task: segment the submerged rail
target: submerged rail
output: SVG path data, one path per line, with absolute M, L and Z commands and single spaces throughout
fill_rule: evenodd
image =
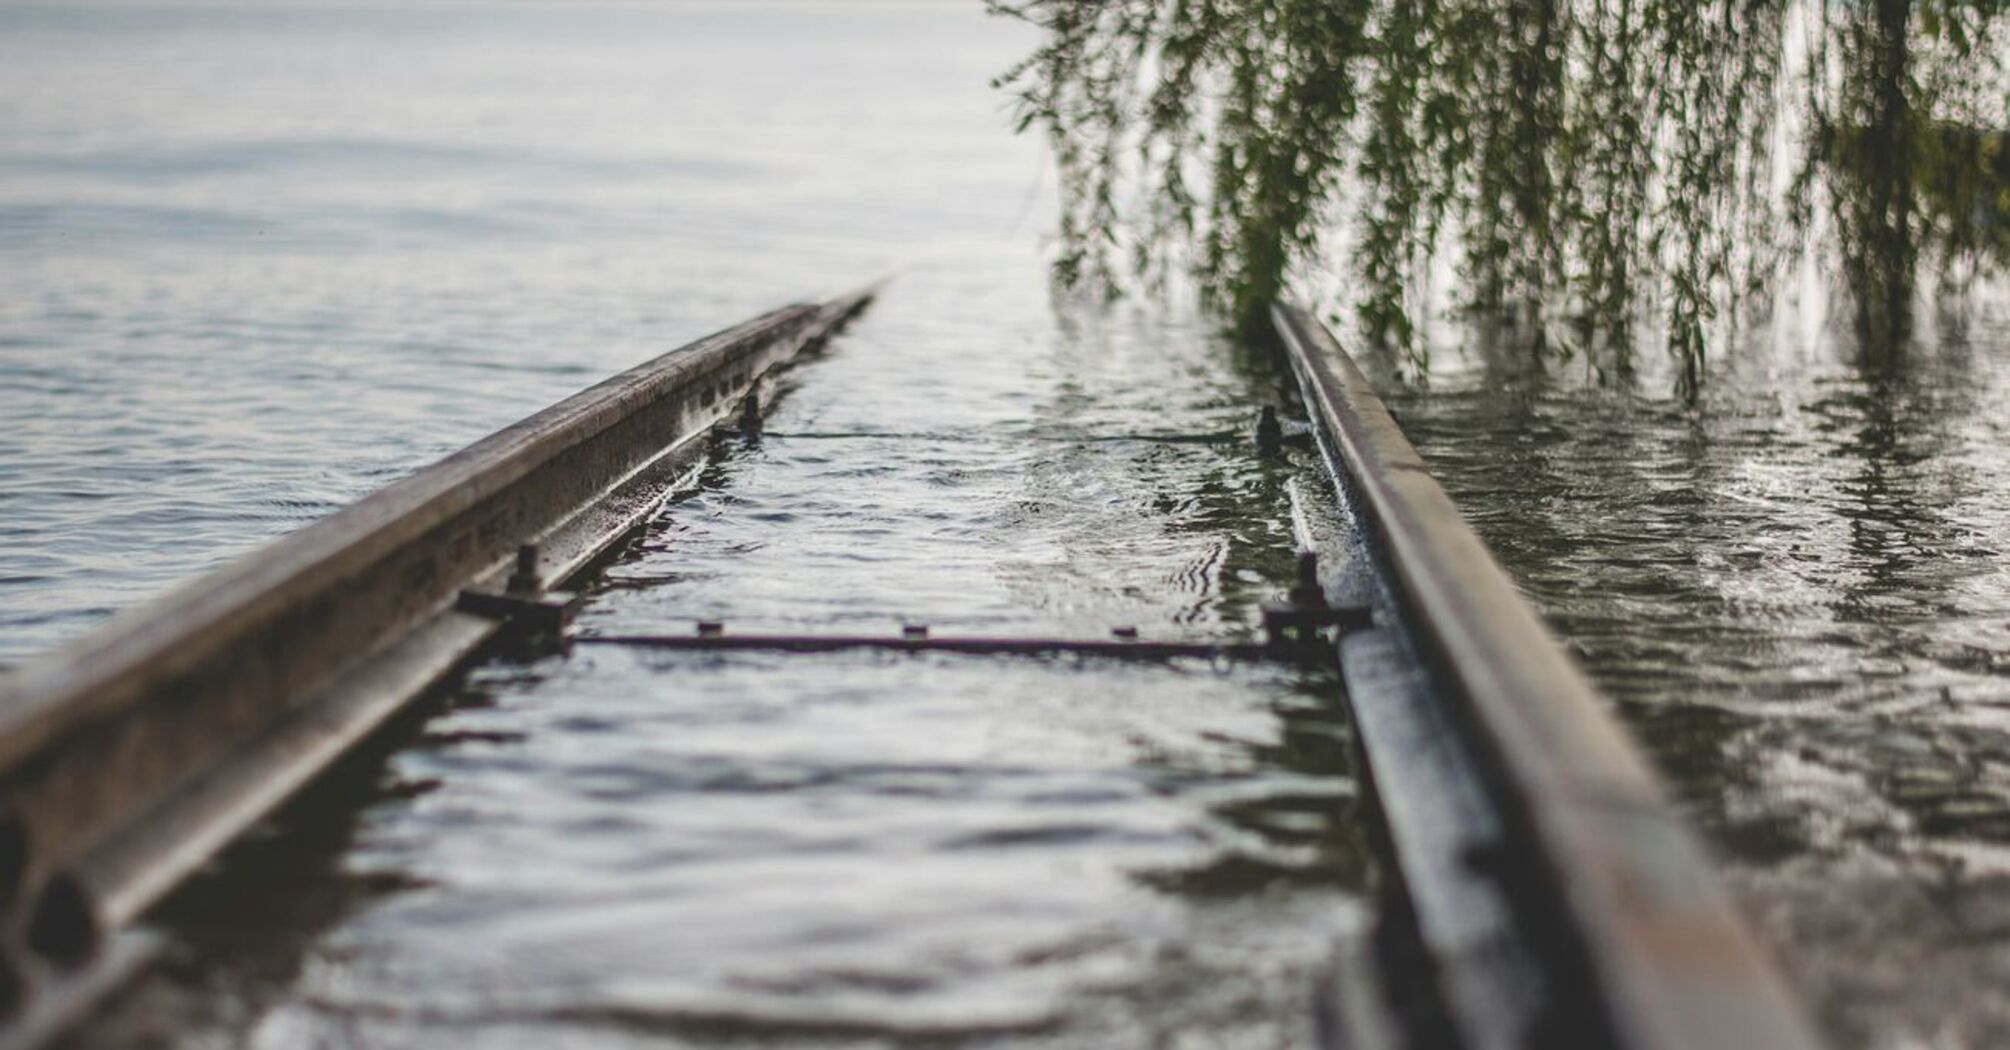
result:
M 563 589 L 653 514 L 723 424 L 755 429 L 779 370 L 865 307 L 872 292 L 784 308 L 655 359 L 563 401 L 0 680 L 0 1050 L 55 1035 L 147 958 L 146 935 L 116 932 L 344 752 L 507 632 L 557 632 L 573 605 Z M 1128 628 L 1100 640 L 937 636 L 914 624 L 897 635 L 738 635 L 707 622 L 695 634 L 576 637 L 577 644 L 672 650 L 950 652 L 970 655 L 1339 662 L 1392 876 L 1381 1013 L 1351 984 L 1331 997 L 1360 1016 L 1346 1030 L 1408 1033 L 1364 1045 L 1642 1050 L 1808 1049 L 1817 1043 L 1657 783 L 1597 696 L 1463 520 L 1335 339 L 1309 314 L 1280 306 L 1273 318 L 1311 422 L 1295 438 L 1272 416 L 1257 430 L 1260 445 L 1316 440 L 1380 588 L 1368 605 L 1331 605 L 1309 552 L 1288 602 L 1266 607 L 1264 643 L 1145 641 Z
M 1636 1050 L 1800 1050 L 1818 1045 L 1794 1001 L 1744 926 L 1701 849 L 1605 706 L 1461 516 L 1332 334 L 1302 309 L 1276 307 L 1272 318 L 1341 495 L 1380 565 L 1393 627 L 1350 633 L 1340 643 L 1340 656 L 1369 778 L 1383 814 L 1382 836 L 1399 875 L 1401 902 L 1444 1021 L 1461 1047 L 1613 1046 Z
M 861 311 L 874 294 L 866 290 L 826 302 L 785 307 L 639 365 L 500 432 L 0 679 L 0 903 L 9 936 L 0 956 L 0 1046 L 32 1043 L 56 1029 L 137 954 L 131 941 L 110 936 L 404 705 L 453 673 L 512 619 L 545 623 L 563 614 L 565 598 L 546 589 L 580 573 L 645 520 L 700 455 L 713 428 L 741 419 L 752 425 L 773 394 L 775 372 Z

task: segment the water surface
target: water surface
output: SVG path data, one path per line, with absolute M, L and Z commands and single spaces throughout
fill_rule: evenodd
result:
M 899 265 L 1031 244 L 1043 224 L 1041 150 L 1000 132 L 1003 107 L 984 82 L 1025 38 L 958 5 L 723 3 L 661 5 L 364 6 L 0 6 L 0 419 L 0 661 L 16 661 L 253 544 L 299 525 L 631 363 L 790 300 L 841 291 Z
M 1013 138 L 988 79 L 1026 40 L 970 6 L 734 4 L 597 7 L 7 11 L 5 78 L 44 93 L 7 111 L 0 176 L 8 226 L 10 419 L 7 651 L 18 656 L 632 361 L 796 295 L 837 290 L 900 267 L 884 299 L 822 359 L 800 368 L 761 442 L 731 444 L 599 584 L 582 632 L 687 632 L 702 617 L 742 630 L 951 630 L 1104 637 L 1119 624 L 1162 638 L 1242 638 L 1293 570 L 1287 471 L 1259 460 L 1241 435 L 1274 379 L 1202 322 L 1051 309 L 1040 254 L 1050 201 L 1038 143 Z M 161 909 L 172 957 L 80 1037 L 98 1046 L 1311 1046 L 1315 1000 L 1343 942 L 1362 936 L 1367 867 L 1345 725 L 1327 673 L 1189 662 L 1155 668 L 1077 660 L 656 654 L 587 648 L 481 671 L 463 694 L 348 766 Z
M 1471 353 L 1424 392 L 1391 383 L 1392 407 L 1457 501 L 1612 698 L 1694 816 L 1730 859 L 1733 883 L 1840 1045 L 1986 1047 L 2010 1041 L 2010 1011 L 1999 994 L 2010 968 L 2010 571 L 2010 294 L 1986 284 L 1919 334 L 1899 370 L 1862 367 L 1846 302 L 1830 302 L 1816 286 L 1789 319 L 1806 319 L 1776 347 L 1749 347 L 1694 406 L 1673 397 L 1595 388 L 1563 368 L 1544 373 Z
M 776 629 L 890 630 L 910 619 L 973 630 L 1089 634 L 1132 622 L 1161 637 L 1235 637 L 1289 569 L 1284 480 L 1230 440 L 1268 390 L 1262 371 L 1178 311 L 1053 309 L 1042 273 L 1054 211 L 1041 143 L 1009 134 L 1007 102 L 987 86 L 1033 39 L 962 4 L 712 2 L 637 6 L 0 7 L 0 661 L 15 661 L 639 359 L 776 304 L 905 268 L 884 303 L 826 359 L 801 371 L 765 443 L 731 449 L 608 579 L 585 627 L 679 631 L 699 616 Z M 173 959 L 86 1040 L 101 1045 L 887 1045 L 1294 1045 L 1314 980 L 1361 921 L 1358 812 L 1326 681 L 1274 670 L 850 657 L 819 662 L 588 652 L 483 672 L 451 708 L 356 762 L 172 903 Z M 1439 348 L 1429 390 L 1390 383 L 1396 410 L 1464 508 L 1604 685 L 1732 865 L 1733 884 L 1840 1045 L 1981 1047 L 2010 1042 L 2007 770 L 2010 334 L 2001 289 L 1982 281 L 1955 309 L 1925 301 L 1898 367 L 1861 368 L 1851 310 L 1819 272 L 1783 337 L 1725 360 L 1693 406 L 1650 379 L 1628 393 L 1506 359 L 1478 338 Z

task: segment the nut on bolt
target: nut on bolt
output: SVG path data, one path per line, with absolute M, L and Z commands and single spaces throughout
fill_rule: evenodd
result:
M 1303 608 L 1325 608 L 1328 603 L 1324 590 L 1319 581 L 1318 556 L 1313 550 L 1302 550 L 1298 553 L 1296 582 L 1289 594 L 1289 599 L 1293 605 Z
M 540 551 L 536 544 L 523 544 L 518 549 L 516 557 L 515 570 L 508 580 L 507 591 L 513 594 L 534 593 L 543 590 L 543 581 L 539 571 Z
M 1254 438 L 1259 454 L 1268 457 L 1274 457 L 1282 452 L 1284 441 L 1284 429 L 1275 406 L 1266 405 L 1261 408 L 1254 427 Z

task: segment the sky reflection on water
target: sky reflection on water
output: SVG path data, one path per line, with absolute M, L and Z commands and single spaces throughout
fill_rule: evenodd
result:
M 1178 631 L 1236 631 L 1285 570 L 1285 542 L 1242 509 L 1277 493 L 1210 446 L 1149 447 L 1134 458 L 1073 438 L 1167 427 L 1168 391 L 1203 392 L 1178 423 L 1207 433 L 1236 429 L 1261 389 L 1193 326 L 1049 307 L 1039 273 L 1053 209 L 1040 142 L 1008 135 L 1007 101 L 984 85 L 1036 42 L 966 5 L 703 3 L 398 10 L 0 7 L 0 661 L 18 659 L 626 364 L 778 302 L 909 265 L 871 340 L 805 378 L 784 428 L 892 431 L 787 444 L 732 465 L 610 597 L 602 616 L 719 615 L 888 627 L 906 610 L 1089 631 L 1131 619 Z M 1288 272 L 1351 306 L 1354 346 L 1392 337 L 1375 361 L 1403 421 L 1468 513 L 1602 682 L 1733 865 L 1736 885 L 1843 1046 L 2010 1044 L 1999 988 L 2010 979 L 2010 667 L 2010 297 L 2002 282 L 2002 120 L 1982 98 L 1881 125 L 1876 74 L 1825 100 L 1833 126 L 1797 154 L 1821 180 L 1783 227 L 1822 246 L 1778 270 L 1733 235 L 1752 200 L 1708 148 L 1716 117 L 1750 139 L 1757 115 L 1684 108 L 1739 81 L 1788 8 L 1740 7 L 1765 33 L 1696 58 L 1659 129 L 1696 131 L 1697 209 L 1651 244 L 1640 232 L 1671 217 L 1637 194 L 1639 127 L 1559 140 L 1542 106 L 1477 113 L 1499 147 L 1533 134 L 1600 173 L 1477 166 L 1443 182 L 1388 167 L 1370 197 L 1380 259 Z M 396 757 L 377 756 L 225 866 L 257 875 L 202 884 L 179 902 L 178 929 L 213 960 L 171 970 L 165 1010 L 195 1010 L 197 1028 L 284 1045 L 307 1031 L 437 1040 L 497 987 L 554 973 L 591 984 L 572 930 L 491 925 L 461 891 L 525 893 L 548 865 L 641 864 L 607 801 L 644 779 L 670 799 L 719 787 L 656 781 L 692 755 L 614 759 L 619 734 L 551 709 L 561 695 L 667 713 L 584 671 L 502 671 Z M 1120 958 L 1117 976 L 1145 996 L 1195 993 L 1210 1024 L 1261 1015 L 1304 972 L 1356 885 L 1282 878 L 1282 904 L 1165 905 L 1267 869 L 1266 842 L 1291 862 L 1352 856 L 1342 823 L 1313 811 L 1348 788 L 1285 776 L 1341 732 L 1289 682 L 1155 679 L 1194 719 L 1091 727 L 1120 797 L 1098 833 L 1036 847 L 1028 880 L 1086 864 L 1120 928 L 1182 913 L 1214 960 L 1191 969 Z M 634 1018 L 650 986 L 594 991 L 613 1011 L 585 1022 L 545 1003 L 482 1034 L 532 1044 L 575 1022 L 611 1046 L 692 1021 Z M 1471 253 L 1418 253 L 1416 236 L 1461 185 L 1499 231 Z M 1674 314 L 1646 286 L 1708 270 L 1716 262 L 1768 286 L 1753 310 L 1695 294 Z M 991 959 L 968 984 L 1008 1022 L 1088 1002 L 1024 987 Z M 403 996 L 405 967 L 438 946 L 459 998 L 434 1013 Z M 1874 24 L 1835 24 L 1836 62 L 1875 74 L 1896 56 Z M 1112 843 L 1133 818 L 1220 835 L 1211 846 Z M 1655 49 L 1617 43 L 1614 5 L 1594 5 L 1610 69 L 1637 73 Z M 1104 686 L 1045 668 L 1016 681 L 1029 705 Z M 1707 320 L 1706 380 L 1682 398 L 1684 323 Z M 627 945 L 629 912 L 575 886 L 607 937 Z M 1126 750 L 1146 728 L 1183 738 L 1156 767 Z M 1137 785 L 1178 770 L 1199 754 L 1199 781 L 1152 800 Z M 824 561 L 814 596 L 761 551 Z M 718 693 L 753 703 L 759 676 L 713 667 Z M 878 535 L 838 528 L 895 479 L 911 488 L 870 507 Z M 1212 979 L 1269 952 L 1282 962 L 1247 986 Z M 934 704 L 978 692 L 964 671 L 940 669 Z M 1398 120 L 1381 122 L 1383 160 L 1417 155 Z M 404 925 L 471 937 L 461 948 L 400 942 Z M 899 543 L 915 563 L 872 569 L 859 547 Z M 1488 298 L 1546 316 L 1478 318 L 1457 309 Z M 913 769 L 860 795 L 944 787 Z M 267 875 L 308 889 L 278 898 L 250 893 Z M 1155 382 L 1126 388 L 1121 365 L 1152 361 Z M 823 685 L 798 681 L 767 696 L 782 708 Z M 504 940 L 527 969 L 483 969 Z M 959 725 L 1013 731 L 1004 708 Z M 1092 937 L 1077 975 L 1106 978 Z M 1561 271 L 1577 299 L 1543 297 Z M 1896 8 L 1838 4 L 1837 19 Z

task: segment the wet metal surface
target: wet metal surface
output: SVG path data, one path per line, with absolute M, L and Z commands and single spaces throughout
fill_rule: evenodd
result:
M 1331 673 L 1182 661 L 1156 668 L 1076 658 L 650 653 L 583 647 L 567 656 L 487 671 L 437 720 L 405 728 L 407 746 L 351 770 L 164 908 L 174 956 L 83 1040 L 94 1046 L 932 1045 L 994 1041 L 1053 1046 L 1137 1045 L 1186 1031 L 1218 1045 L 1307 1046 L 1316 978 L 1364 922 L 1365 849 Z M 1289 589 L 1295 568 L 1284 469 L 1237 440 L 1269 382 L 1197 325 L 1050 313 L 1033 230 L 1013 225 L 1038 166 L 1007 156 L 933 169 L 929 198 L 952 190 L 985 203 L 957 221 L 913 217 L 937 245 L 825 359 L 797 374 L 760 442 L 736 442 L 605 580 L 576 622 L 582 632 L 684 632 L 703 619 L 750 631 L 889 633 L 920 621 L 945 634 L 1082 637 L 1136 624 L 1143 637 L 1255 641 L 1262 603 Z M 955 66 L 932 106 L 958 99 L 942 149 L 997 114 L 982 76 L 1013 49 L 1003 40 Z M 803 54 L 855 54 L 857 104 L 916 97 L 912 69 L 876 80 L 874 53 L 804 37 Z M 981 18 L 905 11 L 912 32 L 986 33 Z M 552 32 L 534 19 L 522 46 Z
M 1596 691 L 1436 482 L 1347 352 L 1321 323 L 1300 308 L 1280 306 L 1272 312 L 1325 458 L 1333 464 L 1346 509 L 1372 539 L 1389 601 L 1378 604 L 1376 622 L 1402 628 L 1345 635 L 1340 658 L 1363 762 L 1418 942 L 1431 948 L 1435 983 L 1460 1046 L 1613 1045 L 1710 1050 L 1727 1045 L 1814 1049 L 1821 1043 L 1725 892 L 1706 854 L 1672 808 L 1646 762 Z M 1399 657 L 1406 648 L 1422 655 L 1406 667 Z M 1541 961 L 1537 976 L 1515 958 Z M 1504 918 L 1520 933 L 1504 939 Z
M 670 5 L 525 4 L 484 11 L 460 5 L 0 5 L 0 414 L 0 663 L 16 662 L 275 535 L 301 526 L 612 373 L 787 300 L 840 293 L 898 265 L 983 251 L 1014 230 L 1029 240 L 1042 224 L 1040 148 L 1003 134 L 986 78 L 1019 41 L 972 9 L 868 2 L 836 6 L 718 0 Z
M 1248 432 L 1250 390 L 1191 329 L 1052 316 L 1038 243 L 1052 224 L 1039 142 L 1011 138 L 988 80 L 1031 41 L 956 4 L 734 2 L 645 7 L 0 9 L 0 596 L 0 661 L 13 661 L 631 363 L 784 298 L 908 262 L 928 276 L 792 400 L 759 449 L 729 458 L 614 579 L 590 619 L 612 632 L 723 618 L 748 629 L 895 632 L 908 616 L 961 632 L 1091 635 L 1125 623 L 1162 637 L 1235 636 L 1290 575 L 1260 473 L 1220 438 Z M 1854 369 L 1841 304 L 1797 306 L 1814 323 L 1712 386 L 1702 410 L 1498 369 L 1441 345 L 1432 392 L 1393 402 L 1434 469 L 1622 707 L 1704 826 L 1734 857 L 1739 888 L 1844 1046 L 1987 1046 L 2006 1042 L 2005 726 L 2006 327 L 1999 298 L 1930 328 L 1896 381 Z M 668 670 L 596 662 L 495 672 L 440 723 L 405 728 L 406 751 L 360 763 L 174 903 L 181 959 L 100 1042 L 161 1045 L 120 1028 L 156 1006 L 203 1042 L 295 1046 L 312 1034 L 439 1046 L 469 1016 L 556 971 L 580 978 L 600 936 L 675 961 L 676 925 L 625 910 L 619 887 L 653 858 L 647 828 L 702 817 L 715 795 L 669 784 L 684 745 L 750 784 L 757 745 L 862 800 L 903 799 L 913 762 L 879 731 L 913 732 L 960 770 L 1057 755 L 1029 779 L 987 775 L 977 801 L 1078 773 L 1143 807 L 1100 810 L 1107 827 L 1183 821 L 1265 863 L 1309 864 L 1303 843 L 1348 835 L 1351 781 L 1287 772 L 1338 731 L 1294 683 L 1237 672 L 1038 667 L 995 687 L 996 669 L 946 658 L 906 717 L 802 700 L 831 682 L 787 684 L 741 655 L 693 672 L 704 689 L 666 699 L 638 689 Z M 1213 980 L 1296 956 L 1345 886 L 1240 901 L 1142 889 L 1102 847 L 1072 854 L 1050 842 L 1000 877 L 1102 885 L 1118 928 L 1194 931 L 1153 941 L 1128 987 L 1275 1018 L 1266 997 L 1298 979 Z M 767 732 L 682 744 L 694 710 L 725 718 L 748 698 L 855 722 L 794 722 L 890 749 L 814 760 L 817 736 Z M 731 1042 L 714 1028 L 642 1021 L 567 1027 L 592 1043 Z M 540 999 L 481 1035 L 544 1046 L 565 1008 Z M 1224 775 L 1217 793 L 1158 794 L 1141 754 Z M 396 981 L 406 947 L 454 977 L 429 1006 Z M 911 665 L 846 664 L 858 699 Z M 991 732 L 1005 758 L 950 748 Z M 607 909 L 574 936 L 575 899 Z M 1091 696 L 1122 701 L 1087 728 Z M 1117 382 L 1150 362 L 1151 384 Z
M 88 931 L 129 922 L 406 704 L 431 691 L 505 627 L 548 631 L 564 621 L 571 599 L 543 590 L 542 573 L 567 581 L 631 536 L 708 454 L 721 423 L 759 412 L 762 387 L 870 302 L 863 295 L 779 311 L 650 360 L 501 431 L 370 497 L 0 678 L 0 784 L 14 859 L 8 921 L 29 929 L 28 944 L 57 965 L 80 965 L 90 956 L 90 937 L 37 938 L 47 915 L 73 916 L 55 928 Z
M 369 809 L 340 868 L 395 877 L 409 887 L 316 928 L 271 931 L 298 954 L 295 976 L 264 999 L 232 969 L 275 948 L 216 953 L 150 981 L 92 1040 L 153 1039 L 168 1018 L 187 1043 L 222 1037 L 275 1046 L 331 1040 L 379 1046 L 625 1045 L 656 1040 L 878 1046 L 1005 1039 L 1027 1046 L 1147 1045 L 1173 1034 L 1229 1046 L 1311 1046 L 1314 997 L 1341 941 L 1362 933 L 1365 854 L 1332 671 L 1182 658 L 1157 667 L 1078 654 L 1002 658 L 934 653 L 774 654 L 585 645 L 518 667 L 494 667 L 386 771 L 410 795 Z M 631 557 L 613 566 L 576 621 L 582 633 L 630 632 L 713 619 L 802 630 L 912 623 L 1025 637 L 1135 621 L 1144 633 L 1253 639 L 1261 601 L 1288 588 L 1297 571 L 1284 467 L 1261 459 L 1252 446 L 1072 440 L 1119 433 L 1143 401 L 1157 424 L 1214 430 L 1264 390 L 1222 347 L 1179 327 L 1099 329 L 1093 356 L 1063 332 L 1006 340 L 973 325 L 955 340 L 913 330 L 942 321 L 888 308 L 890 298 L 795 379 L 773 422 L 870 433 L 892 372 L 927 390 L 900 413 L 922 436 L 729 443 L 699 490 L 672 505 Z M 219 939 L 219 920 L 182 904 L 168 926 L 190 945 Z M 1011 369 L 978 370 L 943 346 L 1023 354 Z M 918 300 L 955 277 L 936 272 L 902 280 Z M 214 1017 L 220 999 L 252 1015 Z

